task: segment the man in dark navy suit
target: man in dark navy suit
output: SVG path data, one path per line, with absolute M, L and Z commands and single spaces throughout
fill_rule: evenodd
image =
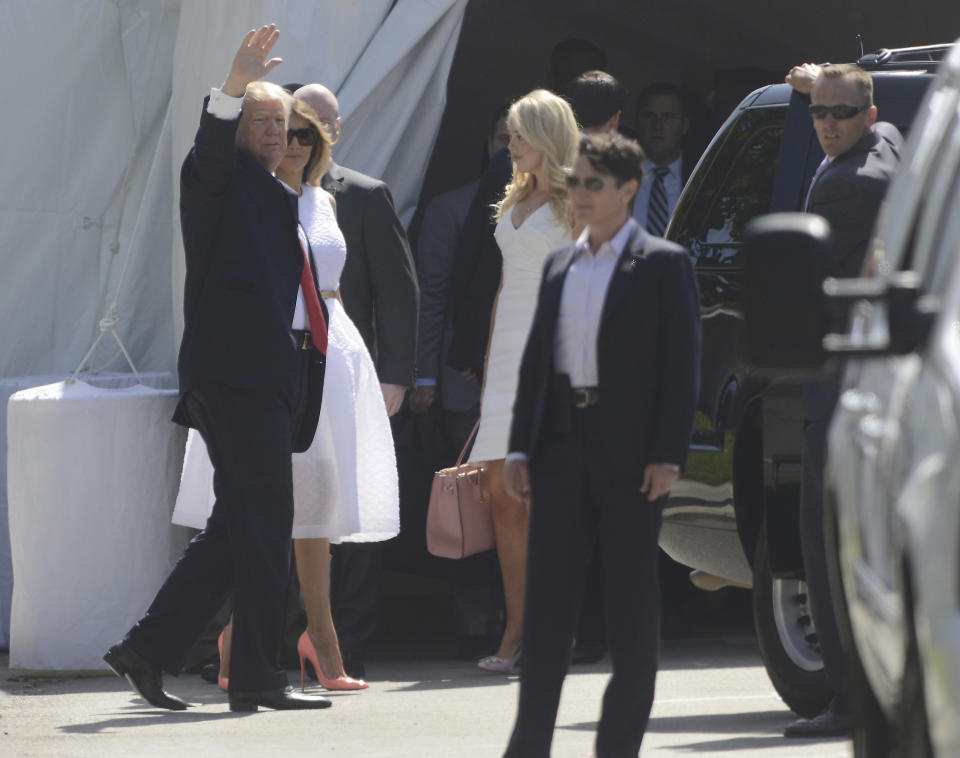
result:
M 296 200 L 272 174 L 286 152 L 291 97 L 278 86 L 256 81 L 282 61 L 267 57 L 280 34 L 272 24 L 246 34 L 222 88 L 213 90 L 204 108 L 196 139 L 181 171 L 181 219 L 186 257 L 185 326 L 178 363 L 181 397 L 173 420 L 200 430 L 213 463 L 216 502 L 206 528 L 191 542 L 144 616 L 103 659 L 152 705 L 176 711 L 188 705 L 163 691 L 162 671 L 178 673 L 187 652 L 228 597 L 232 597 L 234 616 L 229 700 L 231 710 L 324 708 L 332 704 L 327 698 L 294 693 L 276 659 L 282 628 L 293 513 L 291 452 L 306 449 L 313 436 L 319 411 L 318 395 L 326 341 L 326 322 L 306 263 L 309 247 L 297 221 Z
M 577 241 L 552 253 L 545 264 L 538 304 L 522 360 L 504 477 L 512 495 L 527 502 L 531 510 L 518 715 L 506 757 L 547 758 L 588 562 L 598 540 L 604 565 L 608 640 L 614 674 L 605 693 L 595 746 L 598 758 L 636 758 L 652 705 L 659 644 L 658 538 L 663 500 L 685 463 L 698 394 L 700 339 L 698 298 L 691 258 L 683 248 L 647 234 L 630 216 L 633 198 L 643 177 L 643 151 L 635 142 L 614 134 L 584 138 L 569 183 L 576 221 L 587 226 Z
M 868 72 L 849 64 L 820 67 L 812 63 L 792 68 L 785 80 L 802 94 L 810 93 L 812 122 L 825 156 L 810 183 L 804 210 L 824 216 L 830 224 L 830 238 L 821 271 L 822 277 L 858 277 L 883 197 L 898 164 L 903 145 L 902 136 L 893 124 L 877 121 L 878 111 L 873 101 L 873 82 Z M 844 657 L 831 596 L 826 554 L 823 515 L 823 474 L 827 451 L 827 428 L 838 398 L 841 378 L 840 368 L 832 367 L 816 380 L 805 384 L 803 400 L 804 424 L 801 491 L 800 532 L 805 574 L 827 682 L 834 694 L 826 710 L 811 719 L 799 719 L 785 728 L 785 736 L 803 738 L 833 737 L 850 733 L 850 721 Z M 842 332 L 846 326 L 842 316 L 833 315 L 827 329 Z

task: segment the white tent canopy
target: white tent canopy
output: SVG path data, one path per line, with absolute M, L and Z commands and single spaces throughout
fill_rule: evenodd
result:
M 285 60 L 268 78 L 278 83 L 321 81 L 339 95 L 344 136 L 333 152 L 340 163 L 388 181 L 403 219 L 411 217 L 444 110 L 447 77 L 468 0 L 3 0 L 8 33 L 1 56 L 9 75 L 0 79 L 4 116 L 0 121 L 0 140 L 6 147 L 0 167 L 0 257 L 0 397 L 3 401 L 29 377 L 65 376 L 76 369 L 103 327 L 114 327 L 140 372 L 174 372 L 182 319 L 183 254 L 179 228 L 178 187 L 180 165 L 193 140 L 204 94 L 222 82 L 244 32 L 264 23 L 275 22 L 282 32 L 274 53 Z M 10 597 L 7 531 L 6 460 L 0 460 L 0 647 L 6 643 Z M 93 370 L 128 370 L 113 337 L 105 334 L 88 363 Z M 6 438 L 5 414 L 0 414 L 0 436 Z

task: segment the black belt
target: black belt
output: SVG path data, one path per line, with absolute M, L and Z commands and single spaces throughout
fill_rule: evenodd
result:
M 292 329 L 292 336 L 297 350 L 309 350 L 313 345 L 311 333 L 309 330 Z
M 580 409 L 592 407 L 598 404 L 599 400 L 599 387 L 574 387 L 570 389 L 572 403 L 574 408 Z

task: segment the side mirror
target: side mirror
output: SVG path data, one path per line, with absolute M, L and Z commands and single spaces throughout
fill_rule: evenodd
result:
M 885 279 L 859 279 L 841 280 L 829 278 L 824 281 L 823 290 L 829 302 L 857 302 L 855 307 L 865 311 L 881 303 L 886 309 L 886 329 L 880 334 L 829 334 L 824 337 L 824 347 L 830 355 L 860 356 L 904 354 L 918 350 L 926 341 L 940 308 L 939 297 L 922 293 L 920 276 L 914 271 L 899 271 Z
M 758 217 L 745 227 L 743 304 L 745 323 L 743 348 L 747 361 L 761 368 L 785 370 L 809 370 L 819 368 L 827 359 L 823 344 L 822 286 L 821 265 L 830 233 L 828 222 L 820 216 L 804 213 L 777 213 Z

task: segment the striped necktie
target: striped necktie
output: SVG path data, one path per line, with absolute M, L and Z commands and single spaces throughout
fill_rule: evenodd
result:
M 658 167 L 654 169 L 655 176 L 648 203 L 646 230 L 655 236 L 662 236 L 667 226 L 669 215 L 664 178 L 669 172 L 669 167 Z

